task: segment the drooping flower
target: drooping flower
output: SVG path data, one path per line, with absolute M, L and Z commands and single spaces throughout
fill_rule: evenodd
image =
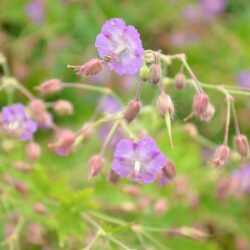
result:
M 250 70 L 248 71 L 242 71 L 238 76 L 238 83 L 240 87 L 250 89 Z
M 250 192 L 250 164 L 247 164 L 242 168 L 238 170 L 235 170 L 232 174 L 232 176 L 233 180 L 237 182 L 238 186 L 241 190 L 246 192 Z
M 142 65 L 142 57 L 144 52 L 141 41 L 140 36 L 137 30 L 132 26 L 126 26 L 126 23 L 122 19 L 118 18 L 114 18 L 109 20 L 103 25 L 101 33 L 96 37 L 95 46 L 97 49 L 99 56 L 103 59 L 108 63 L 109 68 L 113 70 L 120 75 L 126 74 L 129 75 L 135 75 L 139 70 Z
M 157 176 L 165 165 L 166 161 L 166 157 L 159 149 L 153 139 L 148 137 L 135 142 L 128 140 L 124 139 L 120 141 L 116 148 L 114 155 L 114 160 L 112 164 L 112 169 L 119 175 L 125 178 L 127 178 L 133 182 L 137 182 L 142 184 L 146 184 L 156 181 Z
M 44 17 L 44 2 L 41 0 L 34 0 L 32 1 L 26 5 L 26 13 L 29 19 L 34 23 L 38 25 L 41 25 L 43 23 Z
M 26 113 L 23 105 L 19 103 L 3 107 L 1 115 L 2 116 L 1 125 L 2 128 L 5 133 L 20 139 L 21 140 L 30 140 L 37 129 L 37 123 L 29 118 Z

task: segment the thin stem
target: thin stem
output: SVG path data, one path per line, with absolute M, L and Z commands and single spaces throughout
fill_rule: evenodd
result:
M 108 135 L 104 143 L 100 152 L 101 155 L 104 155 L 104 153 L 113 136 L 118 127 L 120 123 L 120 120 L 119 120 L 117 121 L 116 121 L 110 130 Z
M 123 249 L 128 250 L 134 250 L 131 248 L 127 247 L 124 243 L 117 239 L 109 235 L 107 235 L 107 238 L 112 242 L 119 246 Z
M 164 246 L 156 239 L 150 234 L 147 232 L 143 231 L 143 235 L 147 238 L 152 242 L 153 242 L 155 246 L 157 246 L 158 249 L 161 249 L 165 250 L 169 249 L 165 247 L 167 246 Z
M 228 138 L 230 123 L 231 107 L 232 98 L 231 96 L 227 96 L 226 100 L 227 104 L 227 108 L 226 121 L 225 131 L 224 142 L 225 145 L 228 145 Z
M 234 102 L 233 101 L 231 105 L 232 107 L 232 112 L 233 116 L 234 124 L 236 135 L 240 135 L 240 132 L 239 123 L 236 111 Z
M 101 235 L 102 233 L 102 231 L 100 230 L 98 230 L 95 235 L 90 242 L 85 248 L 82 249 L 85 250 L 91 250 L 91 249 L 97 241 Z
M 107 215 L 96 212 L 90 212 L 91 216 L 92 214 L 93 216 L 106 221 L 116 224 L 121 225 L 127 224 L 127 222 L 117 219 L 113 218 L 114 217 L 107 216 Z
M 171 120 L 170 114 L 167 114 L 165 117 L 165 121 L 166 125 L 169 138 L 171 148 L 172 148 L 173 150 L 174 146 L 172 135 Z
M 130 129 L 126 122 L 122 121 L 121 124 L 121 125 L 123 129 L 128 135 L 132 140 L 138 140 L 138 138 Z
M 141 96 L 142 82 L 140 79 L 139 82 L 136 94 L 135 99 L 135 100 L 139 101 Z
M 29 90 L 24 87 L 19 83 L 17 81 L 17 84 L 13 84 L 13 86 L 21 92 L 30 100 L 36 99 L 35 98 L 35 97 Z

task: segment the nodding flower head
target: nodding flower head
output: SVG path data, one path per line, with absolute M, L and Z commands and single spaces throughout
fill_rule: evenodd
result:
M 222 144 L 224 145 L 221 145 L 217 147 L 214 155 L 212 160 L 209 162 L 211 163 L 216 167 L 222 167 L 227 164 L 228 161 L 230 156 L 230 148 L 226 145 Z
M 23 105 L 18 103 L 19 104 L 14 104 L 10 106 L 7 106 L 3 107 L 1 115 L 1 126 L 4 132 L 9 135 L 13 136 L 21 140 L 30 140 L 37 129 L 37 123 L 29 118 L 26 113 Z
M 134 182 L 137 182 L 143 184 L 147 184 L 155 181 L 158 175 L 166 163 L 166 158 L 164 154 L 160 151 L 155 142 L 152 138 L 144 138 L 144 139 L 134 142 L 124 139 L 120 141 L 116 148 L 114 155 L 114 160 L 112 164 L 112 168 L 117 174 Z
M 137 74 L 139 70 L 142 65 L 142 58 L 144 51 L 142 46 L 142 42 L 139 34 L 137 30 L 132 26 L 127 26 L 123 20 L 119 18 L 114 18 L 109 20 L 103 25 L 101 33 L 96 37 L 95 46 L 97 49 L 99 56 L 105 61 L 106 61 L 110 69 L 113 70 L 120 75 L 126 74 L 129 75 L 133 75 Z

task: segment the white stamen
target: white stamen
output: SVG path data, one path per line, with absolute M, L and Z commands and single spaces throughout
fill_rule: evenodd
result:
M 142 164 L 141 161 L 136 160 L 134 166 L 134 171 L 137 176 L 140 172 Z

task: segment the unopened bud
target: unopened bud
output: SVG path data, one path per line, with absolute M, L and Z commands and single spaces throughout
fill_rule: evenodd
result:
M 101 71 L 102 69 L 102 67 L 103 61 L 99 59 L 95 58 L 87 62 L 86 64 L 79 66 L 68 65 L 68 68 L 75 68 L 76 72 L 76 74 L 81 75 L 91 76 L 95 75 Z
M 237 151 L 242 157 L 247 157 L 249 152 L 249 145 L 247 137 L 244 135 L 238 135 L 234 137 L 234 144 Z
M 118 183 L 120 177 L 119 176 L 115 171 L 111 169 L 108 175 L 108 179 L 111 183 L 116 184 Z
M 26 184 L 20 181 L 14 181 L 13 185 L 16 191 L 20 193 L 22 196 L 27 196 L 28 194 L 28 188 Z
M 183 89 L 185 87 L 186 83 L 186 79 L 185 75 L 181 72 L 180 72 L 176 74 L 175 79 L 175 87 L 178 89 Z
M 205 122 L 209 122 L 212 118 L 214 116 L 215 110 L 214 106 L 210 103 L 209 102 L 206 110 L 206 111 L 200 114 L 199 118 L 200 120 Z
M 164 92 L 162 92 L 158 98 L 157 103 L 158 108 L 161 115 L 163 116 L 170 115 L 172 117 L 174 114 L 174 107 L 171 97 Z
M 153 62 L 154 62 L 155 59 L 154 52 L 150 51 L 145 51 L 144 54 L 144 58 L 145 62 L 149 64 Z
M 36 203 L 35 205 L 34 203 L 33 209 L 35 213 L 40 214 L 42 215 L 47 214 L 48 210 L 47 212 L 47 208 L 44 204 L 40 203 Z
M 44 102 L 40 99 L 36 99 L 32 100 L 29 104 L 29 109 L 32 115 L 36 117 L 40 116 L 45 110 L 45 106 Z
M 157 216 L 162 216 L 160 215 L 165 214 L 168 208 L 167 203 L 165 199 L 161 199 L 157 201 L 156 202 L 154 205 L 154 212 L 155 212 Z
M 147 81 L 149 76 L 149 68 L 145 65 L 143 65 L 140 69 L 139 75 L 141 80 L 143 81 Z
M 45 95 L 48 94 L 52 94 L 57 92 L 61 90 L 62 88 L 62 84 L 60 80 L 58 79 L 52 79 L 45 81 L 37 87 L 36 88 L 40 93 Z
M 160 64 L 158 63 L 152 63 L 149 69 L 149 74 L 148 79 L 149 83 L 156 84 L 160 82 L 161 78 L 161 71 Z
M 73 107 L 71 103 L 71 102 L 64 100 L 59 100 L 57 101 L 53 104 L 53 108 L 58 115 L 62 116 L 69 115 L 73 114 Z
M 132 185 L 129 185 L 125 187 L 124 190 L 125 193 L 131 196 L 137 197 L 138 196 L 141 194 L 141 190 L 136 186 Z
M 207 233 L 195 228 L 189 227 L 180 227 L 182 228 L 169 229 L 168 232 L 171 235 L 176 235 L 185 237 L 197 240 L 204 240 L 208 238 L 210 236 Z
M 127 107 L 124 113 L 124 119 L 129 123 L 133 121 L 137 116 L 140 110 L 141 106 L 140 101 L 137 100 L 133 100 L 129 102 Z
M 196 117 L 201 117 L 199 116 L 207 111 L 208 104 L 209 102 L 209 100 L 208 96 L 204 93 L 200 93 L 202 94 L 198 94 L 194 96 L 193 101 L 193 112 Z
M 191 123 L 188 123 L 184 125 L 184 131 L 190 135 L 190 137 L 195 138 L 198 134 L 198 133 L 197 129 L 195 125 Z
M 54 149 L 57 154 L 61 156 L 63 156 L 67 155 L 74 149 L 74 145 L 76 138 L 75 133 L 69 130 L 63 130 L 57 134 L 56 142 L 54 143 L 49 144 L 48 147 Z
M 95 176 L 97 176 L 103 167 L 104 163 L 104 159 L 102 155 L 98 154 L 94 155 L 90 158 L 90 159 L 88 163 L 89 169 L 89 174 L 88 179 L 90 179 Z
M 165 165 L 162 169 L 161 175 L 160 178 L 160 182 L 161 186 L 165 186 L 169 181 L 173 180 L 176 175 L 176 168 L 174 164 L 171 160 L 167 160 Z
M 12 165 L 12 167 L 18 170 L 23 172 L 27 172 L 31 170 L 31 169 L 30 165 L 24 162 L 14 162 Z
M 28 143 L 26 147 L 26 155 L 28 159 L 28 160 L 32 162 L 37 160 L 40 157 L 41 153 L 41 149 L 39 145 L 39 144 L 36 143 L 31 141 L 31 142 Z
M 224 145 L 221 145 L 217 147 L 213 158 L 210 162 L 211 163 L 215 165 L 215 167 L 222 167 L 226 164 L 227 164 L 228 161 L 230 156 L 230 150 L 228 146 L 223 144 Z

